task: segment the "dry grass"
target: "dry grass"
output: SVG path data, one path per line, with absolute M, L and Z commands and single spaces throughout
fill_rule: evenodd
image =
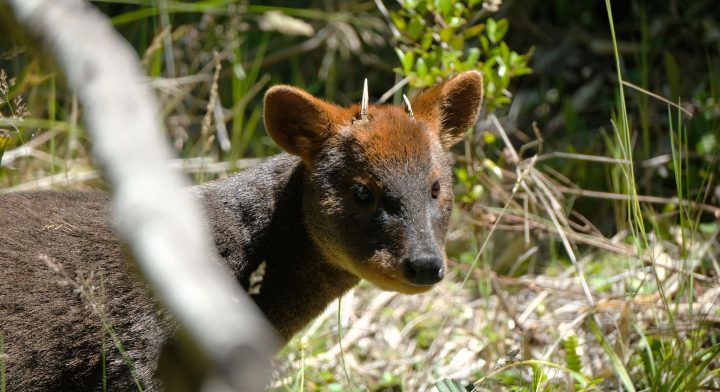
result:
M 642 257 L 632 256 L 621 234 L 612 239 L 595 238 L 598 242 L 614 244 L 624 252 L 610 253 L 606 249 L 586 247 L 576 266 L 552 267 L 545 273 L 515 277 L 502 276 L 463 264 L 455 264 L 450 278 L 428 295 L 411 296 L 383 293 L 367 285 L 354 290 L 343 299 L 340 317 L 343 333 L 344 359 L 350 379 L 345 378 L 337 335 L 337 307 L 332 307 L 302 336 L 295 339 L 280 357 L 275 386 L 294 384 L 302 372 L 308 389 L 335 383 L 344 386 L 343 390 L 375 390 L 387 387 L 410 391 L 430 390 L 435 382 L 444 378 L 460 380 L 470 384 L 486 377 L 475 390 L 514 390 L 521 385 L 572 391 L 577 381 L 568 369 L 565 342 L 571 337 L 577 340 L 577 350 L 582 365 L 579 371 L 588 380 L 603 380 L 595 388 L 599 390 L 615 390 L 620 383 L 603 346 L 605 342 L 628 367 L 631 378 L 639 381 L 643 369 L 631 360 L 647 349 L 647 339 L 672 339 L 705 346 L 707 337 L 719 326 L 717 270 L 710 274 L 694 272 L 700 265 L 699 260 L 712 260 L 715 267 L 719 250 L 716 232 L 709 238 L 696 241 L 689 258 L 679 258 L 681 243 L 652 239 L 655 253 L 643 255 L 650 261 L 642 263 Z M 654 287 L 653 265 L 667 296 L 674 299 L 669 310 Z M 694 280 L 695 295 L 690 303 L 681 288 L 691 276 Z M 711 379 L 715 370 L 699 383 L 706 388 L 719 388 L 718 380 Z M 477 287 L 488 283 L 492 289 L 490 295 L 481 295 Z M 524 360 L 547 361 L 561 368 L 542 366 Z M 599 324 L 600 342 L 588 324 L 594 322 Z M 539 368 L 543 369 L 545 379 L 533 384 Z M 577 273 L 578 269 L 585 271 L 586 289 Z M 468 272 L 470 277 L 465 288 L 460 283 Z M 717 359 L 707 370 L 717 369 Z M 594 300 L 589 304 L 587 289 Z M 696 260 L 689 269 L 688 260 Z

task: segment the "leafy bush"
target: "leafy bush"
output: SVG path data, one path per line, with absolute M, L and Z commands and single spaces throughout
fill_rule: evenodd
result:
M 395 71 L 410 78 L 410 85 L 414 87 L 426 87 L 432 85 L 454 73 L 474 69 L 481 70 L 485 79 L 485 91 L 484 108 L 490 112 L 510 102 L 512 97 L 507 88 L 514 77 L 530 73 L 531 69 L 527 66 L 529 54 L 521 55 L 509 48 L 504 39 L 509 27 L 508 19 L 496 20 L 490 17 L 484 19 L 493 8 L 477 0 L 458 2 L 447 0 L 424 1 L 420 0 L 401 1 L 401 9 L 391 13 L 392 22 L 402 35 L 396 51 L 402 65 Z

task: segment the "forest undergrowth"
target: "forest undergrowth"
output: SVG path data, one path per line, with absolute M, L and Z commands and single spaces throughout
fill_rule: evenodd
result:
M 195 1 L 95 1 L 136 49 L 161 102 L 170 140 L 181 157 L 169 163 L 198 183 L 227 176 L 279 151 L 263 132 L 261 96 L 270 85 L 281 82 L 295 85 L 343 105 L 359 101 L 361 79 L 368 75 L 375 100 L 398 103 L 404 90 L 423 87 L 458 70 L 477 68 L 485 74 L 488 95 L 483 117 L 456 152 L 456 205 L 448 238 L 449 274 L 437 288 L 423 295 L 409 296 L 379 290 L 364 282 L 330 307 L 278 355 L 271 390 L 474 391 L 598 390 L 659 391 L 720 390 L 719 298 L 720 294 L 720 187 L 717 182 L 720 133 L 720 75 L 717 46 L 705 52 L 706 73 L 692 97 L 681 97 L 683 75 L 672 52 L 662 52 L 666 74 L 657 91 L 650 82 L 657 78 L 649 64 L 658 50 L 648 38 L 653 27 L 643 10 L 634 22 L 640 32 L 633 60 L 628 60 L 627 34 L 618 42 L 610 0 L 602 8 L 609 48 L 605 60 L 614 74 L 599 79 L 611 93 L 602 108 L 594 107 L 592 117 L 605 117 L 601 127 L 579 131 L 583 113 L 573 95 L 549 122 L 520 123 L 516 96 L 527 100 L 538 87 L 522 85 L 522 77 L 541 66 L 543 52 L 519 54 L 508 47 L 512 1 L 464 1 L 462 9 L 445 1 L 384 4 L 380 1 L 296 4 L 284 7 L 220 0 Z M 77 99 L 68 92 L 54 69 L 16 34 L 6 34 L 0 45 L 0 192 L 105 188 L 100 171 L 94 166 Z M 524 113 L 543 113 L 554 106 L 542 102 Z

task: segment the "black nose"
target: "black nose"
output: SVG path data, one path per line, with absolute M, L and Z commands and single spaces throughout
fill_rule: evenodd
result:
M 417 285 L 431 285 L 436 283 L 443 279 L 444 273 L 443 259 L 439 257 L 422 257 L 405 261 L 404 271 L 405 277 L 410 283 Z

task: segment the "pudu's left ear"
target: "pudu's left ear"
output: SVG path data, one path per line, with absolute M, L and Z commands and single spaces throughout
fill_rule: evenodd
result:
M 298 88 L 284 85 L 278 85 L 269 89 L 264 98 L 264 120 L 267 132 L 278 145 L 289 153 L 299 156 L 307 163 L 312 163 L 328 138 L 347 115 L 343 109 L 321 100 Z
M 416 117 L 421 117 L 430 122 L 440 120 L 439 138 L 444 148 L 448 149 L 461 140 L 468 129 L 477 121 L 483 96 L 483 79 L 480 73 L 476 71 L 466 71 L 445 82 L 428 89 L 412 100 L 412 108 Z

